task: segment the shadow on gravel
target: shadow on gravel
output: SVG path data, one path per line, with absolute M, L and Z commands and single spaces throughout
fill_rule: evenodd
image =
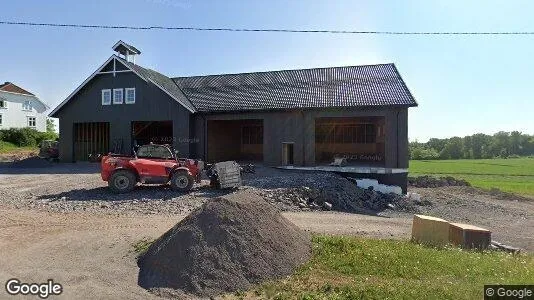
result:
M 100 165 L 96 163 L 81 162 L 79 163 L 54 163 L 35 157 L 30 158 L 14 162 L 0 162 L 0 174 L 26 175 L 53 174 L 91 174 L 100 173 Z
M 213 198 L 222 196 L 231 193 L 233 190 L 217 190 L 207 186 L 201 186 L 193 188 L 189 193 L 183 193 L 173 190 L 167 185 L 137 185 L 135 190 L 129 193 L 119 194 L 112 193 L 107 186 L 105 186 L 89 189 L 76 189 L 55 194 L 38 195 L 37 199 L 42 200 L 48 200 L 53 201 L 57 200 L 68 201 L 121 201 L 144 200 L 169 200 L 183 196 L 191 196 L 207 198 Z

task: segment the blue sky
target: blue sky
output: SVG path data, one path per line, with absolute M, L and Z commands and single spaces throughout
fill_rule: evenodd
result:
M 111 46 L 120 39 L 135 45 L 143 52 L 136 62 L 171 76 L 178 76 L 381 63 L 394 62 L 420 105 L 409 112 L 409 140 L 425 141 L 431 137 L 446 137 L 516 130 L 534 135 L 534 36 L 377 36 L 306 34 L 150 31 L 41 28 L 10 26 L 0 26 L 0 82 L 12 81 L 35 93 L 53 108 L 67 96 L 112 54 Z M 82 1 L 58 0 L 3 0 L 1 6 L 0 19 L 10 21 L 99 24 L 224 27 L 406 31 L 534 31 L 534 1 L 384 1 L 252 0 L 200 1 L 184 0 L 104 0 Z

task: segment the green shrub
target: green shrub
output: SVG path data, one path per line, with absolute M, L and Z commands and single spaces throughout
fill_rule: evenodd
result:
M 436 150 L 432 148 L 428 149 L 421 147 L 413 147 L 410 151 L 410 158 L 414 160 L 434 160 L 439 159 L 439 154 Z
M 47 140 L 57 140 L 58 138 L 58 134 L 55 132 L 39 132 L 39 134 L 36 140 L 38 146 L 42 141 Z
M 12 128 L 8 129 L 0 130 L 0 140 L 13 144 L 19 147 L 28 147 L 37 146 L 41 141 L 46 140 L 54 140 L 58 137 L 56 133 L 52 132 L 40 132 L 34 129 L 30 128 Z

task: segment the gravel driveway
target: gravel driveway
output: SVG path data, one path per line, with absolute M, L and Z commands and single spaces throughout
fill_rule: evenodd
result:
M 143 238 L 154 239 L 170 228 L 196 207 L 225 192 L 210 189 L 205 181 L 190 193 L 184 195 L 161 186 L 139 186 L 133 193 L 116 195 L 109 192 L 105 183 L 100 179 L 97 164 L 58 164 L 45 169 L 41 168 L 14 169 L 0 166 L 0 253 L 0 282 L 4 282 L 9 278 L 17 277 L 27 282 L 44 282 L 50 277 L 63 284 L 65 292 L 60 298 L 69 299 L 95 298 L 102 299 L 150 299 L 154 296 L 137 286 L 137 269 L 132 244 Z M 418 208 L 422 213 L 446 218 L 451 221 L 471 223 L 491 229 L 496 240 L 534 252 L 534 200 L 483 192 L 469 187 L 425 188 L 410 189 L 421 194 L 424 200 Z M 288 211 L 283 214 L 298 226 L 309 231 L 327 234 L 357 235 L 370 237 L 407 239 L 410 235 L 412 214 L 398 211 L 384 210 L 368 214 L 353 214 L 334 212 L 309 211 L 305 212 Z M 297 187 L 309 183 L 311 173 L 297 173 L 261 167 L 255 175 L 247 174 L 244 181 L 248 188 L 262 190 L 283 188 L 287 185 Z M 5 295 L 2 289 L 0 299 Z

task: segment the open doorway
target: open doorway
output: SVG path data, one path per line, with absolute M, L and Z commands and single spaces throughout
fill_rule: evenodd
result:
M 335 158 L 346 158 L 349 164 L 361 165 L 380 166 L 384 166 L 385 148 L 385 117 L 376 116 L 374 117 L 347 117 L 325 118 L 317 118 L 315 121 L 315 154 L 317 163 L 326 163 L 333 162 Z
M 294 143 L 282 143 L 282 165 L 293 165 L 294 163 Z
M 235 160 L 241 162 L 263 162 L 263 120 L 259 119 L 244 119 L 242 120 L 210 120 L 207 124 L 207 161 L 212 162 L 231 160 Z
M 110 132 L 110 124 L 107 122 L 92 122 L 90 123 L 74 123 L 73 129 L 74 139 L 73 143 L 74 161 L 86 161 L 89 159 L 89 155 L 99 154 L 103 155 L 108 153 L 110 150 L 109 144 Z
M 151 143 L 158 144 L 172 144 L 173 140 L 173 121 L 134 121 L 131 123 L 132 131 L 132 146 L 139 145 L 143 145 Z

